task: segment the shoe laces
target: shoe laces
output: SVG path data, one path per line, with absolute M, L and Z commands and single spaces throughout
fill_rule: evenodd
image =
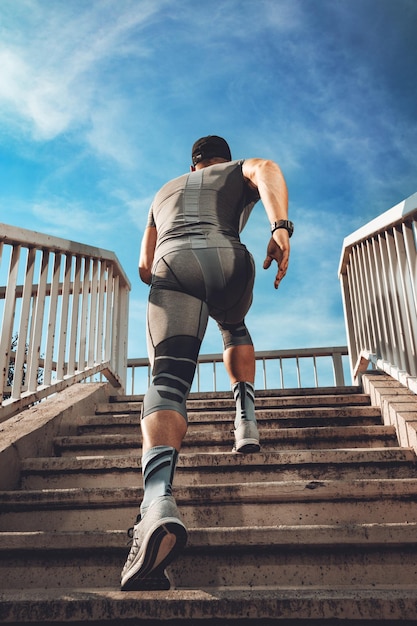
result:
M 134 525 L 127 530 L 127 536 L 129 537 L 129 541 L 127 543 L 128 547 L 129 546 L 133 544 L 134 534 Z M 136 520 L 135 525 L 139 523 L 141 520 L 141 514 L 139 513 L 136 518 Z

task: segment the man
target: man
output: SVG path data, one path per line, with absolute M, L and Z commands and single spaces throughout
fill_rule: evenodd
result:
M 148 352 L 152 367 L 153 380 L 144 398 L 141 418 L 144 495 L 137 522 L 133 529 L 133 543 L 122 573 L 121 587 L 125 590 L 170 589 L 164 569 L 185 545 L 187 533 L 172 496 L 172 485 L 178 454 L 187 429 L 186 401 L 193 379 L 200 347 L 210 315 L 217 321 L 224 343 L 224 363 L 230 379 L 236 403 L 234 452 L 239 453 L 257 452 L 260 448 L 254 405 L 255 352 L 244 318 L 251 305 L 255 272 L 253 258 L 238 238 L 254 205 L 261 199 L 271 224 L 271 233 L 263 266 L 266 270 L 275 259 L 278 267 L 274 283 L 276 289 L 287 272 L 293 224 L 288 221 L 288 196 L 286 184 L 279 166 L 270 160 L 253 159 L 233 161 L 227 141 L 217 135 L 200 138 L 193 146 L 191 172 L 167 183 L 155 196 L 142 242 L 139 266 L 140 279 L 151 286 L 148 304 L 147 327 Z

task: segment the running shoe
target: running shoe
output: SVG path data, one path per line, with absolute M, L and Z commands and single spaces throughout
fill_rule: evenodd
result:
M 126 562 L 121 575 L 121 589 L 125 591 L 150 590 L 166 590 L 170 588 L 170 582 L 164 570 L 176 557 L 185 546 L 187 539 L 187 529 L 179 518 L 179 513 L 174 498 L 170 496 L 162 496 L 154 500 L 138 523 L 133 526 L 132 535 L 133 542 Z
M 242 419 L 237 429 L 234 431 L 235 439 L 235 444 L 232 451 L 245 454 L 258 452 L 260 449 L 259 434 L 256 422 L 249 420 Z

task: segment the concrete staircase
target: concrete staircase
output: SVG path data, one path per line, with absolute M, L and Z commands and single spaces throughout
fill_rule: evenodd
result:
M 191 395 L 188 403 L 190 428 L 178 463 L 174 494 L 189 531 L 189 543 L 183 555 L 168 569 L 174 586 L 167 592 L 119 592 L 120 572 L 128 551 L 126 529 L 133 524 L 141 497 L 139 413 L 141 397 L 113 397 L 82 418 L 73 434 L 58 434 L 53 441 L 54 456 L 23 459 L 21 463 L 19 488 L 0 492 L 0 622 L 12 624 L 122 624 L 126 625 L 223 624 L 386 624 L 417 624 L 417 465 L 413 448 L 399 447 L 394 426 L 383 426 L 380 409 L 357 387 L 258 392 L 256 406 L 263 447 L 259 454 L 244 456 L 232 454 L 233 402 L 229 393 Z

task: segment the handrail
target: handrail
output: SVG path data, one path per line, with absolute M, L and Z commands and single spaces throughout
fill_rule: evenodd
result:
M 344 361 L 347 361 L 348 351 L 346 345 L 337 347 L 328 347 L 266 351 L 256 352 L 256 371 L 255 388 L 260 389 L 280 389 L 327 386 L 345 386 Z M 191 391 L 213 391 L 230 390 L 230 383 L 222 364 L 223 358 L 222 354 L 208 354 L 199 356 L 195 379 Z M 130 393 L 139 395 L 145 392 L 151 380 L 151 368 L 147 358 L 130 358 L 127 362 L 128 371 L 127 384 Z
M 0 287 L 0 312 L 2 320 L 0 340 L 0 422 L 18 410 L 42 399 L 76 382 L 83 381 L 101 373 L 116 386 L 124 387 L 126 378 L 128 301 L 130 284 L 114 252 L 0 223 L 0 279 L 6 285 Z M 2 260 L 8 260 L 8 267 L 1 267 Z
M 417 211 L 417 192 L 353 233 L 344 240 L 339 269 L 348 339 L 352 379 L 357 381 L 370 362 L 377 368 L 387 372 L 413 390 L 417 392 Z

